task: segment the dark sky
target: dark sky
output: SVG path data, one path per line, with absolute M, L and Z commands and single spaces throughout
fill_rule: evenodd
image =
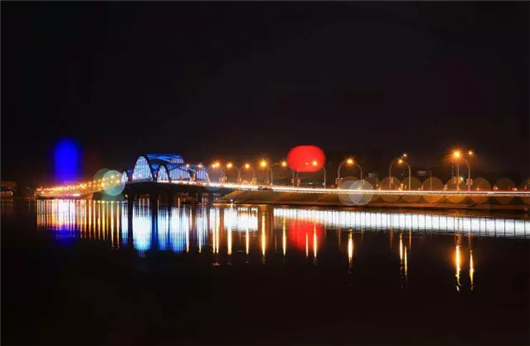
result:
M 208 161 L 215 157 L 256 157 L 263 154 L 282 157 L 296 144 L 315 144 L 326 150 L 344 150 L 359 153 L 380 152 L 384 164 L 405 150 L 415 165 L 436 165 L 448 147 L 458 144 L 477 151 L 477 164 L 493 170 L 513 170 L 529 176 L 529 3 L 456 2 L 386 3 L 316 3 L 168 2 L 54 3 L 3 2 L 2 13 L 2 178 L 42 182 L 53 176 L 53 147 L 59 139 L 67 137 L 77 140 L 84 154 L 84 173 L 90 175 L 102 167 L 119 169 L 132 166 L 138 154 L 149 152 L 176 152 L 191 161 Z

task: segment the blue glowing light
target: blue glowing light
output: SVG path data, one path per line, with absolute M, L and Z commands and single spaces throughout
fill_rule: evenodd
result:
M 74 141 L 69 139 L 63 139 L 58 142 L 55 148 L 54 154 L 55 172 L 55 179 L 57 183 L 64 184 L 74 183 L 78 178 L 79 162 L 79 152 L 78 147 Z

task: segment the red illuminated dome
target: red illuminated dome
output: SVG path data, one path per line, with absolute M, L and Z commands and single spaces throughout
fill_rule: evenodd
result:
M 323 151 L 319 148 L 315 146 L 297 146 L 290 151 L 287 157 L 288 165 L 294 170 L 300 172 L 315 172 L 321 169 L 324 164 L 325 160 L 325 156 Z

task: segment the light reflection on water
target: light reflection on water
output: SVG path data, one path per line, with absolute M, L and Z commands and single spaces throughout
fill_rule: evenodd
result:
M 394 253 L 399 263 L 399 270 L 402 281 L 402 287 L 406 288 L 411 264 L 411 253 L 413 233 L 424 234 L 455 234 L 455 243 L 452 253 L 457 292 L 461 290 L 463 273 L 470 278 L 465 281 L 473 291 L 476 259 L 473 253 L 471 243 L 472 237 L 526 238 L 526 234 L 530 229 L 529 221 L 486 217 L 456 217 L 441 215 L 298 209 L 262 207 L 201 207 L 193 208 L 187 205 L 171 208 L 160 208 L 155 216 L 147 203 L 139 203 L 132 208 L 132 217 L 129 218 L 127 204 L 119 202 L 50 200 L 37 202 L 37 228 L 53 231 L 56 239 L 64 242 L 92 240 L 107 241 L 114 249 L 133 246 L 140 256 L 146 256 L 148 251 L 170 251 L 177 254 L 186 253 L 214 254 L 213 265 L 222 265 L 224 258 L 229 265 L 242 256 L 247 264 L 252 253 L 259 254 L 263 264 L 267 264 L 269 257 L 283 256 L 283 262 L 288 255 L 302 256 L 314 265 L 318 264 L 317 259 L 328 251 L 344 252 L 345 264 L 351 274 L 357 253 L 356 240 L 362 243 L 365 232 L 385 234 L 390 238 L 390 252 Z M 330 250 L 324 246 L 332 240 L 327 234 L 336 233 L 337 248 Z M 392 249 L 395 234 L 398 239 L 398 251 Z M 469 239 L 467 248 L 461 243 L 464 235 Z M 342 238 L 348 243 L 341 246 Z

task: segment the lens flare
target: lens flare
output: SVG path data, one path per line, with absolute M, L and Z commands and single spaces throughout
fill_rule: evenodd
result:
M 111 196 L 115 196 L 120 195 L 123 191 L 125 187 L 125 183 L 123 183 L 119 177 L 121 177 L 121 173 L 115 170 L 109 170 L 103 175 L 103 179 L 107 182 L 105 186 L 105 193 Z

